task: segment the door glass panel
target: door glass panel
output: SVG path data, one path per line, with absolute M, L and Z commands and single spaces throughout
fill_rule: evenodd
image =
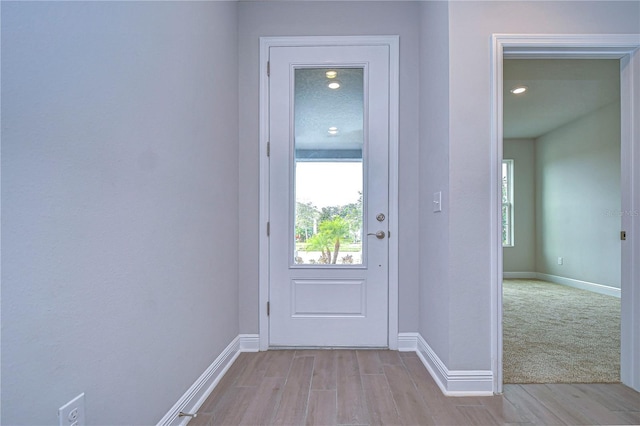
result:
M 364 68 L 299 68 L 295 70 L 294 97 L 294 192 L 295 196 L 293 232 L 294 237 L 293 264 L 316 265 L 359 265 L 363 263 L 362 233 L 363 229 L 363 185 L 364 165 L 363 161 L 364 131 Z

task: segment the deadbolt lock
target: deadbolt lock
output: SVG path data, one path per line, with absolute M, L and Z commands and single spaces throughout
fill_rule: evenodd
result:
M 379 213 L 376 217 L 376 218 L 379 222 L 383 222 L 384 221 L 386 217 L 383 213 Z

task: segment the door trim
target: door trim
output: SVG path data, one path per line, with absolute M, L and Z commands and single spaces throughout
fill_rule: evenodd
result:
M 640 169 L 636 166 L 640 161 L 640 127 L 635 123 L 640 123 L 640 34 L 599 35 L 591 34 L 575 35 L 493 34 L 492 40 L 491 100 L 492 104 L 491 163 L 491 311 L 492 366 L 494 381 L 494 393 L 502 393 L 503 378 L 502 299 L 503 259 L 501 233 L 500 165 L 502 161 L 503 135 L 503 58 L 542 59 L 620 59 L 625 68 L 621 72 L 621 131 L 622 168 L 621 185 L 623 209 L 631 212 L 640 210 Z M 623 249 L 621 287 L 622 296 L 621 315 L 621 381 L 628 386 L 640 391 L 640 364 L 637 360 L 640 353 L 640 268 L 633 264 L 640 254 L 640 238 L 634 236 L 640 235 L 640 218 L 633 215 L 623 216 L 622 226 L 629 234 L 627 251 Z
M 267 350 L 269 346 L 269 319 L 267 315 L 267 304 L 269 297 L 269 241 L 267 235 L 267 223 L 269 219 L 269 162 L 266 154 L 269 130 L 269 82 L 267 74 L 267 64 L 270 47 L 323 46 L 360 46 L 383 45 L 389 46 L 390 59 L 389 128 L 389 244 L 388 343 L 390 349 L 398 349 L 399 312 L 398 295 L 399 257 L 398 233 L 399 228 L 398 213 L 399 209 L 398 200 L 399 187 L 398 182 L 399 158 L 398 148 L 399 138 L 399 35 L 390 36 L 313 36 L 291 37 L 260 37 L 260 108 L 259 112 L 260 130 L 259 141 L 260 153 L 259 238 L 259 330 L 260 350 Z

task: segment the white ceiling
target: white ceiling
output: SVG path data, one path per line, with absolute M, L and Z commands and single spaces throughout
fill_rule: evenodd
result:
M 620 75 L 619 60 L 561 59 L 505 59 L 504 64 L 503 79 L 504 83 L 503 114 L 504 127 L 503 132 L 504 138 L 535 138 L 615 101 L 619 101 L 620 95 L 619 79 Z M 529 89 L 525 94 L 515 95 L 509 92 L 515 85 L 526 85 Z

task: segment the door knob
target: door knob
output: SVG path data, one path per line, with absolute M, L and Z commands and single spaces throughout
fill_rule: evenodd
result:
M 378 231 L 375 233 L 369 233 L 366 235 L 374 235 L 377 237 L 375 238 L 381 239 L 385 238 L 386 235 L 384 231 Z

